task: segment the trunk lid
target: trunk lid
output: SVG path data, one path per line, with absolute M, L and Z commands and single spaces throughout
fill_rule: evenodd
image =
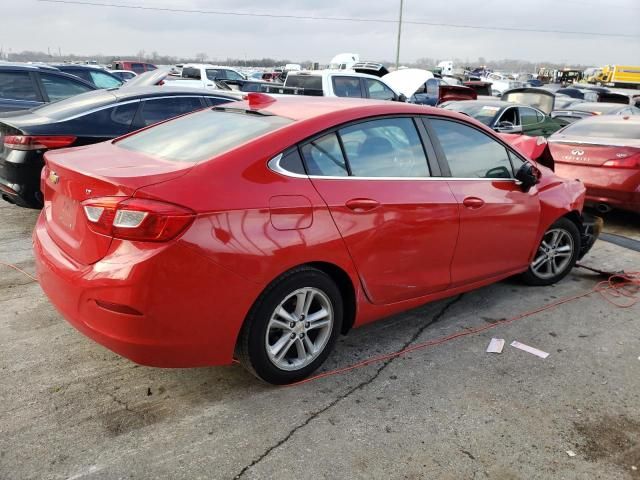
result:
M 449 101 L 472 100 L 477 100 L 477 92 L 471 88 L 465 86 L 451 85 L 446 85 L 441 83 L 439 87 L 439 97 L 438 104 L 443 103 Z
M 550 149 L 554 159 L 557 162 L 585 166 L 601 166 L 609 161 L 618 161 L 640 154 L 640 145 L 635 146 L 603 144 L 583 143 L 567 141 L 555 141 L 549 143 Z
M 555 94 L 547 90 L 540 88 L 525 87 L 523 88 L 517 88 L 509 90 L 502 95 L 501 100 L 504 101 L 532 106 L 539 109 L 548 115 L 554 110 L 555 102 Z
M 44 211 L 48 233 L 57 245 L 68 255 L 76 261 L 85 264 L 95 263 L 106 255 L 111 244 L 112 238 L 95 232 L 90 229 L 83 207 L 82 202 L 90 198 L 109 197 L 131 197 L 138 188 L 173 179 L 186 173 L 193 165 L 154 159 L 146 155 L 118 148 L 109 141 L 101 144 L 49 152 L 45 155 L 46 165 L 42 175 L 42 186 L 45 198 Z
M 409 99 L 415 94 L 417 90 L 425 84 L 429 79 L 434 78 L 433 72 L 421 69 L 408 68 L 394 71 L 383 76 L 383 80 L 397 92 L 405 95 Z

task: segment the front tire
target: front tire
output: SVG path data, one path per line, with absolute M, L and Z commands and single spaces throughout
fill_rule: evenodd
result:
M 523 275 L 523 280 L 530 285 L 541 286 L 550 285 L 559 281 L 567 275 L 575 265 L 580 251 L 580 234 L 576 225 L 568 219 L 563 217 L 554 222 L 544 234 L 541 243 L 529 268 Z
M 260 379 L 273 384 L 286 384 L 298 381 L 306 377 L 318 368 L 325 360 L 333 348 L 341 330 L 343 317 L 343 303 L 341 294 L 335 283 L 326 273 L 312 267 L 300 267 L 284 274 L 269 285 L 253 306 L 244 324 L 237 343 L 236 354 L 237 358 L 244 367 Z

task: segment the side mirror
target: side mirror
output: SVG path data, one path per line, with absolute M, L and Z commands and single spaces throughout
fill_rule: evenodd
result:
M 521 184 L 523 192 L 528 192 L 533 186 L 539 183 L 541 177 L 541 173 L 539 169 L 529 162 L 525 162 L 519 169 L 516 174 L 516 178 Z
M 407 96 L 401 93 L 397 98 L 397 101 L 405 103 L 407 102 Z
M 522 134 L 523 132 L 522 126 L 517 126 L 510 122 L 506 121 L 502 121 L 497 124 L 494 129 L 501 133 Z

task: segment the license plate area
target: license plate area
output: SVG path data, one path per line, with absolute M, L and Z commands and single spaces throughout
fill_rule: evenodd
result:
M 57 195 L 52 206 L 52 216 L 55 222 L 66 229 L 73 230 L 76 224 L 77 210 L 77 201 L 65 196 Z

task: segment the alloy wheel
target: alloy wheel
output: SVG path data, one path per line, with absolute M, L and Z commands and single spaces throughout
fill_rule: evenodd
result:
M 574 252 L 575 247 L 573 238 L 570 233 L 563 229 L 556 228 L 548 230 L 545 234 L 539 247 L 535 258 L 531 264 L 531 270 L 533 274 L 542 279 L 549 279 L 563 272 L 570 265 Z
M 334 322 L 333 306 L 328 296 L 320 289 L 313 287 L 306 287 L 295 290 L 291 293 L 275 308 L 268 323 L 265 338 L 265 345 L 268 357 L 277 368 L 288 371 L 301 369 L 313 362 L 323 351 L 331 335 Z

